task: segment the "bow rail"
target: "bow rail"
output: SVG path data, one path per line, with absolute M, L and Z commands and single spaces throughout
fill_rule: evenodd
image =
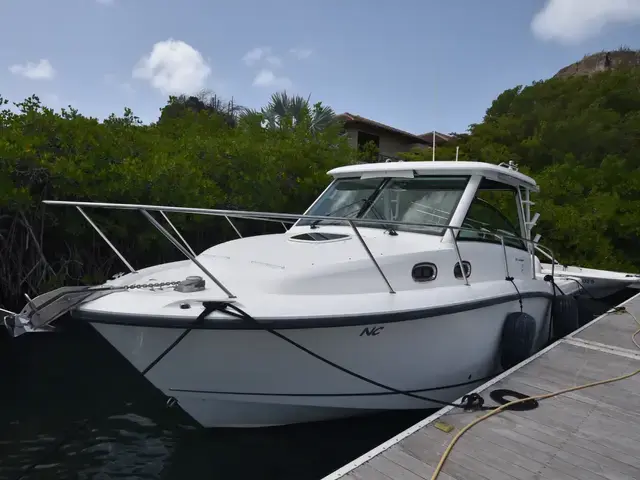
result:
M 46 200 L 42 202 L 49 205 L 72 206 L 76 208 L 132 273 L 137 272 L 82 208 L 98 208 L 112 210 L 135 210 L 141 212 L 149 222 L 223 291 L 230 298 L 237 298 L 198 260 L 194 251 L 167 216 L 166 213 L 179 213 L 225 217 L 238 236 L 242 238 L 240 232 L 231 220 L 231 218 L 278 222 L 287 230 L 285 223 L 295 223 L 300 219 L 342 221 L 349 225 L 378 272 L 391 294 L 396 293 L 358 229 L 358 225 L 407 226 L 446 229 L 451 235 L 455 252 L 465 284 L 470 285 L 458 244 L 457 235 L 460 231 L 480 232 L 484 235 L 490 235 L 501 243 L 503 254 L 503 264 L 506 278 L 510 278 L 506 248 L 504 236 L 494 232 L 473 228 L 450 225 L 410 222 L 394 220 L 330 216 L 233 210 L 135 204 L 53 200 Z M 553 251 L 547 247 L 542 250 L 537 242 L 527 238 L 509 235 L 509 238 L 517 239 L 526 243 L 531 256 L 532 278 L 535 279 L 534 258 L 536 249 L 552 259 L 552 266 L 556 263 Z M 159 212 L 183 243 L 181 243 L 148 212 Z

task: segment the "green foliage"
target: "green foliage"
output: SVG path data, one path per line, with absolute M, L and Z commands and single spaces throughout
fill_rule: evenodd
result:
M 640 148 L 640 68 L 598 73 L 594 75 L 552 79 L 525 87 L 518 86 L 501 93 L 487 110 L 482 123 L 471 125 L 470 132 L 445 147 L 436 148 L 436 159 L 455 159 L 455 147 L 460 146 L 460 160 L 470 159 L 494 163 L 516 161 L 522 173 L 531 175 L 540 185 L 541 191 L 534 199 L 536 204 L 533 210 L 542 214 L 535 231 L 543 235 L 541 243 L 551 247 L 562 262 L 615 270 L 640 271 Z M 404 155 L 408 160 L 431 160 L 431 150 L 417 150 Z
M 216 95 L 210 92 L 204 90 L 196 95 L 188 96 L 184 95 L 176 96 L 171 96 L 166 106 L 161 109 L 160 123 L 166 121 L 170 118 L 180 117 L 189 111 L 196 112 L 200 112 L 205 111 L 210 114 L 220 117 L 228 126 L 233 127 L 237 126 L 238 120 L 241 115 L 246 109 L 232 101 L 226 102 Z
M 7 99 L 0 102 L 0 177 L 0 298 L 5 304 L 27 292 L 32 295 L 62 283 L 98 282 L 123 269 L 119 261 L 74 208 L 45 206 L 43 199 L 79 200 L 294 212 L 301 212 L 327 184 L 326 171 L 338 165 L 363 161 L 378 153 L 370 145 L 360 153 L 350 148 L 332 109 L 319 103 L 311 105 L 307 99 L 277 93 L 261 111 L 252 111 L 205 93 L 192 97 L 171 97 L 156 124 L 145 125 L 128 109 L 101 122 L 69 108 L 56 113 L 33 96 L 9 109 Z M 436 160 L 453 160 L 458 146 L 460 159 L 498 163 L 513 160 L 542 187 L 533 210 L 542 213 L 537 230 L 562 262 L 612 269 L 637 271 L 640 267 L 640 75 L 636 68 L 551 80 L 505 90 L 489 107 L 483 120 L 436 151 Z M 91 208 L 88 212 L 136 268 L 180 258 L 176 251 L 134 212 L 113 212 Z M 236 235 L 223 218 L 171 215 L 171 219 L 197 251 Z M 235 222 L 245 235 L 279 230 L 280 225 L 247 220 Z M 418 149 L 401 155 L 407 160 L 431 160 L 431 149 Z
M 302 212 L 327 184 L 326 170 L 357 161 L 357 155 L 348 145 L 337 123 L 329 123 L 321 129 L 313 128 L 316 108 L 299 112 L 295 122 L 283 114 L 282 122 L 289 122 L 290 128 L 269 129 L 262 126 L 260 118 L 241 117 L 214 98 L 196 97 L 171 98 L 157 123 L 144 126 L 128 108 L 122 116 L 112 115 L 103 122 L 81 115 L 74 108 L 57 112 L 43 106 L 35 95 L 9 109 L 7 100 L 0 101 L 0 155 L 0 302 L 20 301 L 23 291 L 33 296 L 46 288 L 68 283 L 102 281 L 125 268 L 74 207 L 46 206 L 41 200 L 48 199 L 150 204 L 273 211 Z M 116 212 L 98 209 L 85 210 L 136 268 L 180 258 L 180 254 L 135 211 Z M 195 249 L 200 250 L 236 235 L 223 218 L 173 214 L 171 220 Z M 236 223 L 244 235 L 283 230 L 281 225 L 239 219 Z
M 377 161 L 379 154 L 379 149 L 375 142 L 371 141 L 368 141 L 358 149 L 358 158 L 360 162 L 364 163 L 368 163 Z

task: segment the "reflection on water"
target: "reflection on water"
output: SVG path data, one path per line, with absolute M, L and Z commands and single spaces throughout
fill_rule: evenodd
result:
M 3 444 L 3 450 L 14 453 L 3 456 L 0 475 L 18 477 L 26 469 L 30 469 L 27 478 L 80 478 L 84 479 L 115 478 L 142 478 L 155 479 L 160 478 L 164 467 L 171 454 L 174 440 L 172 431 L 160 429 L 148 419 L 134 415 L 121 415 L 119 421 L 111 417 L 97 425 L 87 428 L 78 425 L 67 435 L 63 432 L 58 432 L 55 436 L 44 434 L 37 434 L 33 440 L 26 439 L 14 442 L 7 450 Z
M 96 480 L 119 479 L 240 479 L 317 480 L 425 417 L 430 411 L 397 412 L 345 420 L 263 429 L 200 429 L 179 409 L 165 407 L 165 398 L 148 383 L 96 333 L 87 325 L 68 322 L 62 334 L 27 335 L 11 341 L 0 341 L 0 479 L 87 479 Z M 607 305 L 616 305 L 636 291 L 607 299 Z

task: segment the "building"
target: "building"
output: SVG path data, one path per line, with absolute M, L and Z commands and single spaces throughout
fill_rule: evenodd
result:
M 409 151 L 415 147 L 432 149 L 433 132 L 429 132 L 419 135 L 413 134 L 375 121 L 361 116 L 346 112 L 337 116 L 344 122 L 344 129 L 349 139 L 349 143 L 355 148 L 361 149 L 367 142 L 373 142 L 379 149 L 379 160 L 383 161 L 387 158 L 394 159 L 398 153 Z M 436 147 L 451 140 L 451 136 L 436 132 Z

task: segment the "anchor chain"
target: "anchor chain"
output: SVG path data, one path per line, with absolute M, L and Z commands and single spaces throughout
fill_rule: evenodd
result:
M 182 282 L 179 281 L 170 281 L 166 282 L 147 283 L 137 284 L 133 284 L 122 287 L 129 290 L 132 289 L 158 288 L 170 286 L 176 286 Z

